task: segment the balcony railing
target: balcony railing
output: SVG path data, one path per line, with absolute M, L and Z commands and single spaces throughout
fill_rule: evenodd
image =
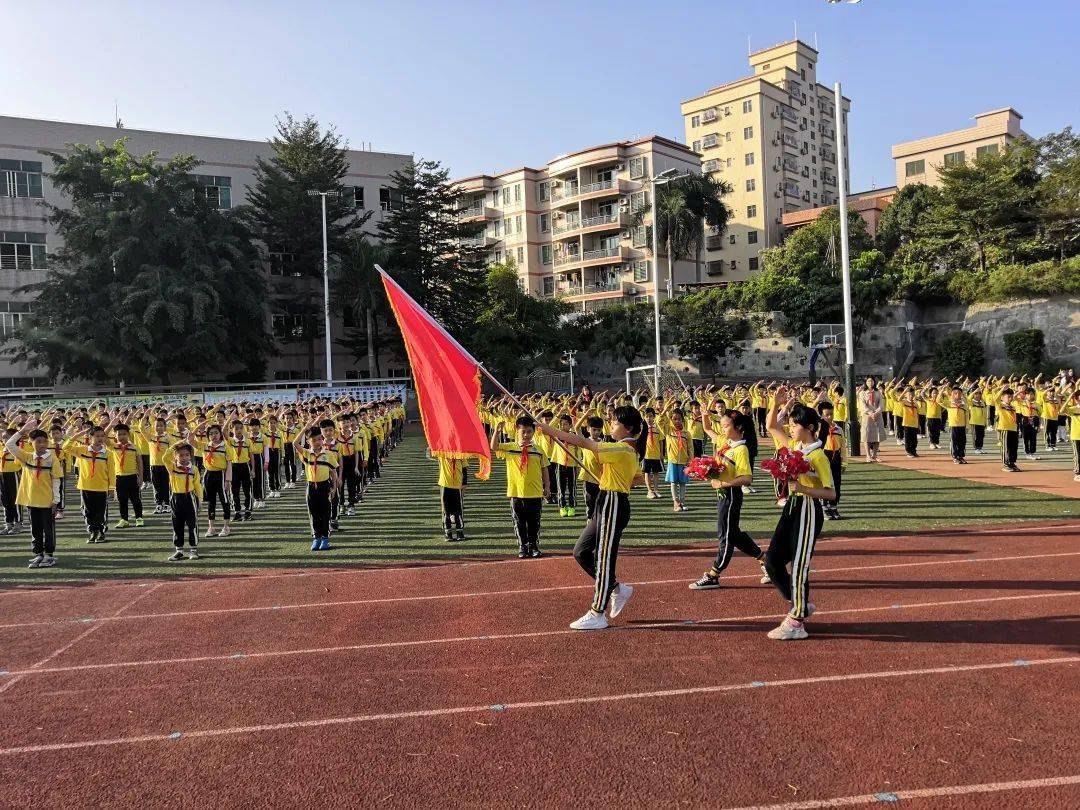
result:
M 483 216 L 485 210 L 483 205 L 479 205 L 466 208 L 457 209 L 457 217 L 464 219 Z
M 584 251 L 583 256 L 583 260 L 588 261 L 598 259 L 609 258 L 619 256 L 622 251 L 617 245 L 616 247 L 610 247 Z
M 556 256 L 554 260 L 554 266 L 558 267 L 580 262 L 582 257 L 577 253 L 572 253 L 570 254 L 561 254 Z
M 556 189 L 552 191 L 552 200 L 563 200 L 572 198 L 578 196 L 580 192 L 577 184 L 568 184 Z
M 488 238 L 485 234 L 480 236 L 468 237 L 462 239 L 460 244 L 464 247 L 473 249 L 486 247 L 488 243 Z
M 553 227 L 552 231 L 553 235 L 558 235 L 578 230 L 581 226 L 579 221 L 575 219 L 576 220 L 566 220 L 561 224 Z
M 580 194 L 586 194 L 615 188 L 615 180 L 606 180 L 587 184 L 580 185 Z
M 586 228 L 603 225 L 614 224 L 619 223 L 619 214 L 615 212 L 610 213 L 600 214 L 583 218 L 580 223 L 580 227 Z
M 784 184 L 784 192 L 786 196 L 798 198 L 800 196 L 800 192 L 797 184 Z
M 718 113 L 716 109 L 712 108 L 704 111 L 702 115 L 702 121 L 706 123 L 715 122 L 718 118 Z
M 702 148 L 711 148 L 717 146 L 719 142 L 719 139 L 717 135 L 709 135 L 702 139 Z

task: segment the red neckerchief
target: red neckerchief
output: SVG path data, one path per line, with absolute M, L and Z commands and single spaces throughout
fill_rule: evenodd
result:
M 204 462 L 209 464 L 212 456 L 222 452 L 220 449 L 222 445 L 220 444 L 210 444 L 204 454 Z
M 36 453 L 34 454 L 35 468 L 35 480 L 39 479 L 41 472 L 44 468 L 40 462 L 44 461 L 45 456 L 40 456 Z
M 531 443 L 526 443 L 521 446 L 521 451 L 519 461 L 519 469 L 524 472 L 528 464 L 529 451 L 531 447 Z

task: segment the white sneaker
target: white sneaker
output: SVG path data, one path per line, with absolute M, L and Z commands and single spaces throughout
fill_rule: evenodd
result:
M 28 566 L 30 568 L 39 568 L 44 560 L 44 555 L 37 555 L 29 561 Z
M 214 537 L 218 535 L 218 530 L 214 529 L 208 529 L 203 536 L 208 538 Z
M 221 537 L 225 537 L 231 535 L 231 528 L 227 525 L 220 530 L 219 535 Z
M 46 568 L 55 566 L 57 562 L 56 558 L 54 556 L 46 554 L 43 558 L 41 562 L 39 567 Z
M 772 581 L 768 574 L 764 574 L 760 579 L 760 584 L 772 584 Z
M 183 552 L 181 550 L 177 550 L 167 558 L 167 561 L 172 562 L 182 561 L 184 558 Z
M 609 614 L 611 618 L 617 617 L 622 611 L 633 594 L 634 590 L 632 586 L 620 583 L 616 589 L 612 593 L 610 598 L 611 602 L 609 610 Z
M 580 618 L 569 625 L 571 629 L 580 630 L 600 630 L 608 628 L 608 622 L 605 614 L 590 610 Z
M 802 640 L 808 638 L 808 634 L 804 626 L 803 622 L 795 620 L 788 616 L 783 620 L 779 626 L 768 632 L 767 637 L 774 640 Z
M 190 548 L 187 553 L 187 558 L 191 560 L 199 559 L 200 557 L 196 548 Z

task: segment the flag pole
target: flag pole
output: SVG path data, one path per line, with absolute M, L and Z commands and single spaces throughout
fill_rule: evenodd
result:
M 506 396 L 518 407 L 536 422 L 540 422 L 529 408 L 512 393 L 479 361 L 466 349 L 428 312 L 417 304 L 417 308 L 440 333 L 454 344 L 456 348 L 477 365 L 478 369 Z M 581 459 L 558 438 L 551 436 L 552 440 L 578 464 L 582 472 L 599 485 L 599 481 L 585 468 Z M 401 287 L 379 264 L 375 263 L 374 267 L 380 274 L 396 286 Z M 403 294 L 411 298 L 403 289 Z

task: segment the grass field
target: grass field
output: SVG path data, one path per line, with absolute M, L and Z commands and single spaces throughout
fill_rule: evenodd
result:
M 164 560 L 171 551 L 171 530 L 167 516 L 148 515 L 144 529 L 110 530 L 108 544 L 87 545 L 79 509 L 72 509 L 58 526 L 58 565 L 53 569 L 27 570 L 30 542 L 28 530 L 14 537 L 0 537 L 0 583 L 5 586 L 94 580 L 238 573 L 258 569 L 438 562 L 450 559 L 506 557 L 516 553 L 502 463 L 496 462 L 491 481 L 471 484 L 464 499 L 469 541 L 451 545 L 442 540 L 435 464 L 426 458 L 423 437 L 414 431 L 393 455 L 381 479 L 370 491 L 356 518 L 345 519 L 342 532 L 333 536 L 334 550 L 313 555 L 309 550 L 310 537 L 303 502 L 303 489 L 290 490 L 223 541 L 212 537 L 201 544 L 202 560 L 170 564 Z M 851 464 L 844 480 L 842 511 L 846 519 L 825 524 L 825 535 L 901 533 L 958 525 L 1076 517 L 1080 512 L 1080 500 L 1056 497 L 1009 487 L 998 487 L 857 462 Z M 709 540 L 714 534 L 715 510 L 712 490 L 701 483 L 690 487 L 690 513 L 672 514 L 670 500 L 648 501 L 642 488 L 633 494 L 631 523 L 623 545 L 678 545 Z M 757 495 L 747 496 L 742 525 L 760 542 L 766 541 L 778 514 L 767 481 L 761 478 Z M 576 518 L 559 518 L 557 508 L 545 508 L 541 533 L 543 550 L 569 550 L 585 521 L 583 504 Z M 116 509 L 110 506 L 110 523 L 116 522 Z

